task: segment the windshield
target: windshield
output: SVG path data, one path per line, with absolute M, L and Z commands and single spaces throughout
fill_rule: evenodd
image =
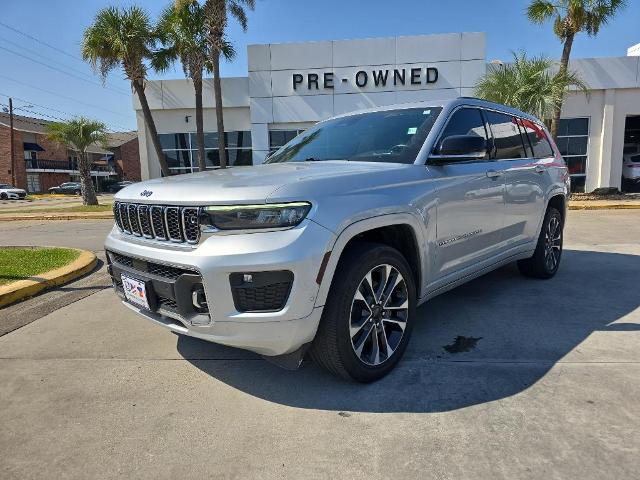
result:
M 309 129 L 289 142 L 267 159 L 266 163 L 336 160 L 405 163 L 413 163 L 428 134 L 441 110 L 440 106 L 419 108 L 401 109 L 359 114 L 343 117 L 323 122 Z

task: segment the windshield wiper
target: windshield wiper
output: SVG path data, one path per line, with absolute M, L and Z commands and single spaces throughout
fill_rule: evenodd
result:
M 313 157 L 309 157 L 304 159 L 305 162 L 310 162 L 321 161 L 320 159 Z

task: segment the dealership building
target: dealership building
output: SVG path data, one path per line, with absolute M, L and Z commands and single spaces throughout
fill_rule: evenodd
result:
M 367 108 L 412 102 L 437 100 L 473 95 L 474 85 L 487 70 L 486 33 L 445 34 L 279 44 L 252 45 L 248 46 L 248 77 L 222 78 L 223 106 L 228 162 L 233 165 L 260 164 L 273 151 L 316 122 L 340 114 Z M 640 58 L 640 50 L 632 46 L 627 56 L 575 59 L 570 63 L 590 89 L 587 93 L 575 92 L 569 93 L 563 109 L 558 144 L 569 166 L 574 184 L 589 191 L 599 187 L 621 187 L 623 154 L 640 148 Z M 146 92 L 164 152 L 172 172 L 176 174 L 197 171 L 194 85 L 187 79 L 148 81 Z M 142 178 L 160 177 L 159 163 L 145 126 L 139 102 L 134 98 L 138 126 Z M 208 165 L 213 168 L 218 162 L 215 108 L 204 108 L 205 147 Z M 205 105 L 214 105 L 212 80 L 205 80 L 203 99 Z

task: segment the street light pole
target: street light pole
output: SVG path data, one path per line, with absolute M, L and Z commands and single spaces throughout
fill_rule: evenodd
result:
M 13 108 L 12 99 L 10 96 L 9 101 L 9 105 L 10 127 L 10 163 L 12 178 L 12 185 L 16 186 L 15 158 L 14 151 L 14 131 L 13 112 Z

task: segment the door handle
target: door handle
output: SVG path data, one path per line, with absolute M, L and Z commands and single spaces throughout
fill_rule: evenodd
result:
M 536 173 L 542 174 L 543 173 L 547 170 L 546 169 L 544 166 L 540 165 L 535 165 L 534 169 Z
M 502 176 L 503 175 L 503 171 L 489 170 L 486 172 L 486 176 L 489 178 L 497 178 Z

